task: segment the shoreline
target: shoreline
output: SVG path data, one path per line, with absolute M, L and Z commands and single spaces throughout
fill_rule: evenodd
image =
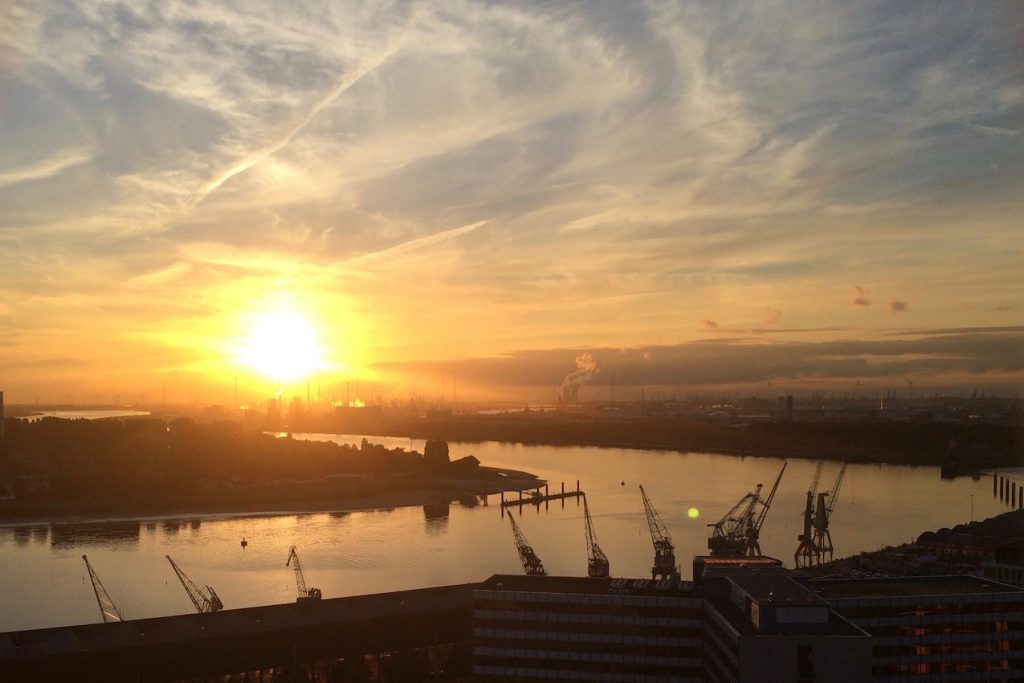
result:
M 110 512 L 60 513 L 48 516 L 41 513 L 0 519 L 0 529 L 60 525 L 79 525 L 136 522 L 141 524 L 172 520 L 216 520 L 297 515 L 365 512 L 445 504 L 460 504 L 460 498 L 472 496 L 476 498 L 511 492 L 530 490 L 544 485 L 546 481 L 529 472 L 480 466 L 481 471 L 487 471 L 487 478 L 438 478 L 429 483 L 434 485 L 415 489 L 376 493 L 366 497 L 351 499 L 320 499 L 309 502 L 293 502 L 267 506 L 235 504 L 223 509 L 214 506 L 188 505 L 149 508 L 131 512 Z

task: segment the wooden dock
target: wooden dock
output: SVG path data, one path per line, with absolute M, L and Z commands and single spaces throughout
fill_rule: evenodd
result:
M 575 490 L 566 491 L 564 481 L 561 485 L 561 490 L 551 494 L 547 484 L 534 490 L 527 490 L 525 496 L 523 490 L 518 491 L 518 498 L 506 499 L 504 491 L 501 495 L 500 508 L 521 507 L 527 505 L 545 505 L 551 501 L 563 501 L 563 506 L 566 499 L 577 499 L 586 495 L 579 489 L 579 481 L 577 480 Z

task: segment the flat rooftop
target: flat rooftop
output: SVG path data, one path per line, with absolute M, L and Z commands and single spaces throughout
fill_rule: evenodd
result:
M 791 578 L 791 575 L 772 573 L 761 574 L 757 573 L 747 573 L 745 574 L 727 574 L 721 576 L 735 584 L 745 592 L 754 600 L 762 604 L 778 604 L 814 606 L 826 607 L 828 603 L 818 595 Z M 706 579 L 708 581 L 713 580 L 713 576 Z
M 828 601 L 847 598 L 900 597 L 946 595 L 968 595 L 1006 593 L 1020 593 L 1024 599 L 1024 589 L 973 576 L 945 576 L 913 577 L 890 577 L 851 579 L 815 579 L 808 582 L 807 587 L 821 597 Z
M 727 599 L 712 599 L 708 602 L 718 614 L 732 625 L 735 630 L 742 635 L 753 636 L 762 635 L 755 626 L 749 616 L 743 612 L 731 601 Z M 824 633 L 814 634 L 818 637 L 871 637 L 868 633 L 850 622 L 833 610 L 829 609 L 827 628 Z M 794 628 L 792 632 L 799 632 L 800 628 Z M 768 638 L 774 637 L 770 634 L 764 635 Z
M 643 595 L 659 597 L 682 596 L 689 597 L 693 595 L 693 583 L 688 581 L 681 581 L 662 584 L 663 588 L 658 589 L 658 582 L 649 579 L 568 577 L 552 576 L 500 575 L 494 575 L 476 586 L 480 590 L 509 590 L 514 591 L 596 595 L 617 594 Z
M 184 641 L 212 641 L 225 636 L 272 634 L 291 629 L 318 627 L 341 629 L 377 619 L 426 619 L 449 610 L 471 610 L 471 596 L 475 583 L 449 586 L 329 599 L 301 604 L 291 603 L 236 609 L 206 614 L 190 613 L 172 616 L 129 620 L 117 623 L 100 623 L 0 633 L 0 672 L 5 661 L 26 657 L 68 654 L 100 650 L 116 650 L 145 644 L 174 646 Z

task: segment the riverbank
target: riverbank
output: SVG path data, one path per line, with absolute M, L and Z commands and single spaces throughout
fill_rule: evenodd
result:
M 363 496 L 300 498 L 269 501 L 205 501 L 201 504 L 190 502 L 135 507 L 129 510 L 99 507 L 90 510 L 68 511 L 50 505 L 48 510 L 26 510 L 21 514 L 0 514 L 0 527 L 38 526 L 48 524 L 92 524 L 116 522 L 150 522 L 168 519 L 183 520 L 220 518 L 265 517 L 320 513 L 337 513 L 452 504 L 475 506 L 481 503 L 481 498 L 506 492 L 535 490 L 546 482 L 529 472 L 480 466 L 476 476 L 449 477 L 405 478 L 396 481 L 400 489 L 379 491 Z
M 533 415 L 465 415 L 430 418 L 417 421 L 390 420 L 376 426 L 372 421 L 350 427 L 357 433 L 375 434 L 375 426 L 395 437 L 424 438 L 431 434 L 441 434 L 450 441 L 467 443 L 493 441 L 552 446 L 583 446 L 712 453 L 745 457 L 795 458 L 877 464 L 943 466 L 953 477 L 986 469 L 1024 465 L 1024 426 L 1020 424 L 992 424 L 874 419 L 799 421 L 745 421 L 739 418 L 698 421 L 676 418 L 595 419 L 571 414 L 537 414 Z

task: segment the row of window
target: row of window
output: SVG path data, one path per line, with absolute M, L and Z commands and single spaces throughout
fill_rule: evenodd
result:
M 912 634 L 918 630 L 929 633 L 948 626 L 954 628 L 954 632 L 972 633 L 989 631 L 994 632 L 1004 632 L 1024 629 L 1024 614 L 991 614 L 963 615 L 958 621 L 936 616 L 895 619 L 888 618 L 874 619 L 849 619 L 853 623 L 864 630 L 880 634 L 884 629 L 888 634 L 900 630 Z
M 525 623 L 521 620 L 493 619 L 481 619 L 473 620 L 473 628 L 498 628 L 512 630 L 537 631 L 570 632 L 584 634 L 604 634 L 628 636 L 648 639 L 655 638 L 700 638 L 704 630 L 698 627 L 692 628 L 641 626 L 631 626 L 616 624 L 584 624 L 569 622 L 549 622 Z
M 659 645 L 644 643 L 620 643 L 577 641 L 570 642 L 552 639 L 538 638 L 521 639 L 496 636 L 487 637 L 474 632 L 474 642 L 479 646 L 497 646 L 506 648 L 537 649 L 553 652 L 563 651 L 605 653 L 628 655 L 661 656 L 700 656 L 702 644 L 698 639 L 672 644 Z
M 550 593 L 534 591 L 483 590 L 478 588 L 473 595 L 474 602 L 489 600 L 518 603 L 574 604 L 601 605 L 633 605 L 646 609 L 659 607 L 676 609 L 681 608 L 700 608 L 702 599 L 689 596 L 653 596 L 567 593 Z
M 833 605 L 833 609 L 848 619 L 854 619 L 860 617 L 894 617 L 940 615 L 953 615 L 983 613 L 1007 613 L 1024 611 L 1024 593 L 1009 598 L 987 601 L 944 602 L 932 604 L 914 604 L 884 605 L 878 604 L 854 606 L 841 604 Z
M 536 671 L 531 676 L 535 678 L 540 671 L 557 671 L 602 672 L 628 674 L 643 676 L 656 676 L 695 677 L 701 676 L 702 669 L 701 665 L 673 666 L 634 663 L 594 662 L 583 662 L 576 660 L 563 660 L 523 657 L 486 656 L 474 654 L 474 671 L 478 666 L 505 667 Z
M 984 640 L 980 641 L 957 643 L 947 643 L 928 645 L 917 644 L 885 645 L 873 647 L 873 652 L 876 657 L 887 656 L 915 655 L 941 655 L 977 653 L 1020 652 L 1024 651 L 1024 642 L 1020 641 L 996 640 Z
M 1024 630 L 1024 622 L 988 621 L 982 621 L 973 623 L 943 624 L 925 624 L 907 625 L 903 624 L 883 625 L 876 625 L 859 623 L 855 624 L 878 638 L 903 636 L 912 637 L 959 634 L 1007 634 Z
M 876 636 L 874 642 L 879 645 L 939 645 L 987 641 L 993 639 L 993 632 L 989 630 L 970 632 L 955 631 L 951 625 L 940 629 L 934 629 L 929 633 L 915 633 L 926 629 L 910 629 L 902 626 L 904 630 L 916 632 L 902 635 Z M 1024 631 L 1005 631 L 995 630 L 1001 639 L 1015 642 L 1024 640 Z
M 689 626 L 701 624 L 699 619 L 670 618 L 666 617 L 641 617 L 617 615 L 610 615 L 599 613 L 582 613 L 578 611 L 571 611 L 554 613 L 550 612 L 534 612 L 519 610 L 506 610 L 476 609 L 473 613 L 474 619 L 481 618 L 490 618 L 515 619 L 536 622 L 600 623 L 607 624 L 663 626 Z
M 699 603 L 695 605 L 683 604 L 670 606 L 613 604 L 595 604 L 575 602 L 565 603 L 544 603 L 520 601 L 510 601 L 481 598 L 473 601 L 474 610 L 514 610 L 523 612 L 553 614 L 566 613 L 576 614 L 583 613 L 642 618 L 683 618 L 700 619 L 703 610 Z
M 957 673 L 1005 673 L 1009 680 L 1024 680 L 1024 659 L 1012 659 L 1010 660 L 955 662 L 911 663 L 877 664 L 872 667 L 872 677 L 884 677 L 900 675 L 914 675 L 918 676 L 932 674 Z
M 585 671 L 534 669 L 480 664 L 473 667 L 474 680 L 492 683 L 521 683 L 534 680 L 539 681 L 564 680 L 584 681 L 600 683 L 702 683 L 706 680 L 702 674 L 692 675 L 645 675 L 630 673 L 599 671 Z
M 520 648 L 496 646 L 480 643 L 474 647 L 473 653 L 475 658 L 513 658 L 517 660 L 573 661 L 585 664 L 599 663 L 616 664 L 628 664 L 678 668 L 690 666 L 697 667 L 701 666 L 702 654 L 700 648 L 685 655 L 681 652 L 671 654 L 647 655 L 636 653 L 611 653 L 605 652 Z

